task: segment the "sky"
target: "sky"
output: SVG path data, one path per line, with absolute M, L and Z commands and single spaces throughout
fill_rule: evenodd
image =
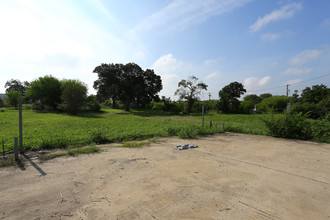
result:
M 286 84 L 291 96 L 295 90 L 301 91 L 308 86 L 323 84 L 330 88 L 330 0 L 324 0 L 266 0 L 119 0 L 0 0 L 0 93 L 5 93 L 5 82 L 13 78 L 23 81 L 32 81 L 42 76 L 51 75 L 59 79 L 77 79 L 87 84 L 90 94 L 96 94 L 92 84 L 97 78 L 97 74 L 93 72 L 94 68 L 103 63 L 125 63 L 134 62 L 144 69 L 152 69 L 162 78 L 163 86 L 160 96 L 171 97 L 172 101 L 179 98 L 174 95 L 180 80 L 195 76 L 208 85 L 208 90 L 203 93 L 201 99 L 218 99 L 218 92 L 225 86 L 234 81 L 242 83 L 248 94 L 272 93 L 274 95 L 286 95 Z

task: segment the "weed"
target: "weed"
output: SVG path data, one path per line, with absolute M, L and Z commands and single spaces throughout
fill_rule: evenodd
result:
M 64 151 L 57 152 L 51 153 L 45 156 L 43 159 L 48 160 L 46 159 L 51 159 L 63 156 L 76 156 L 82 154 L 91 154 L 96 153 L 100 151 L 100 148 L 94 145 L 90 146 L 87 146 L 75 148 L 72 148 L 70 147 Z

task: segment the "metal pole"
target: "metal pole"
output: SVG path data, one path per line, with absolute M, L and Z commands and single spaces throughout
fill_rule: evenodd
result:
M 204 104 L 202 107 L 202 128 L 204 128 Z
M 23 134 L 22 123 L 22 102 L 20 97 L 19 102 L 19 152 L 22 153 L 23 153 L 23 137 L 22 132 Z
M 18 159 L 18 137 L 14 137 L 14 153 L 15 161 L 19 160 Z

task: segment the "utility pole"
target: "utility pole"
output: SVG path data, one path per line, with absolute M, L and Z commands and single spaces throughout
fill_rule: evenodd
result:
M 289 90 L 289 84 L 287 84 L 286 87 L 287 87 L 286 91 L 286 95 L 288 98 Z
M 209 98 L 209 102 L 210 101 L 211 93 L 208 94 Z

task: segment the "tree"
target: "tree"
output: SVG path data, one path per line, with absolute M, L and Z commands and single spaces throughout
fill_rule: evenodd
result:
M 273 111 L 271 112 L 281 113 L 286 109 L 288 101 L 289 103 L 290 101 L 291 97 L 281 96 L 274 96 L 263 99 L 257 106 L 257 111 L 260 112 L 268 112 Z
M 29 97 L 34 101 L 40 101 L 41 104 L 47 105 L 53 108 L 54 109 L 58 108 L 57 107 L 61 102 L 61 84 L 59 80 L 51 76 L 45 75 L 47 76 L 41 77 L 40 77 L 36 80 L 31 82 L 28 87 L 26 92 L 28 96 Z
M 119 98 L 120 88 L 120 78 L 123 68 L 123 64 L 100 64 L 102 65 L 96 67 L 93 72 L 98 74 L 98 78 L 94 83 L 93 88 L 98 91 L 97 92 L 97 98 L 102 102 L 107 100 L 111 98 L 113 102 L 113 103 L 112 107 L 116 107 L 116 102 Z
M 253 103 L 253 105 L 255 105 L 261 102 L 262 100 L 263 99 L 258 96 L 254 94 L 248 94 L 250 95 L 246 95 L 243 99 L 245 101 L 249 101 Z
M 330 96 L 330 88 L 328 88 L 324 85 L 322 84 L 320 85 L 315 85 L 311 87 L 313 88 L 307 87 L 302 91 L 301 98 L 301 102 L 318 103 L 324 99 L 329 98 Z
M 6 93 L 6 94 L 8 98 L 7 99 L 8 104 L 11 106 L 15 107 L 15 109 L 16 109 L 19 103 L 19 98 L 21 97 L 21 93 L 18 91 L 12 90 Z
M 67 111 L 70 114 L 76 115 L 84 105 L 87 97 L 87 86 L 83 83 L 78 80 L 63 80 L 62 82 L 61 80 L 62 89 L 62 93 L 61 98 L 62 102 L 61 107 Z
M 297 113 L 301 112 L 306 115 L 310 118 L 314 118 L 315 119 L 324 117 L 329 112 L 330 106 L 330 88 L 328 88 L 324 85 L 323 84 L 319 85 L 315 85 L 311 87 L 313 88 L 307 87 L 303 90 L 301 94 L 301 98 L 296 99 L 298 100 L 294 103 L 292 110 L 292 112 Z
M 176 90 L 175 95 L 178 95 L 180 100 L 184 99 L 187 100 L 187 105 L 188 103 L 187 109 L 187 113 L 190 113 L 192 108 L 195 101 L 199 100 L 199 95 L 201 94 L 202 90 L 207 90 L 208 85 L 205 84 L 201 82 L 198 82 L 198 78 L 194 76 L 190 76 L 187 80 L 182 80 L 178 83 L 178 87 L 180 87 Z
M 220 99 L 219 106 L 221 111 L 225 113 L 238 113 L 239 111 L 240 102 L 239 102 L 238 98 L 246 92 L 243 85 L 241 83 L 237 82 L 233 82 L 221 89 L 219 92 L 219 94 Z
M 24 96 L 25 94 L 26 89 L 29 84 L 27 81 L 24 81 L 23 84 L 20 80 L 14 79 L 10 79 L 12 80 L 7 81 L 4 87 L 6 88 L 6 93 L 7 93 L 11 91 L 16 91 L 20 92 L 21 96 Z
M 260 96 L 259 96 L 262 100 L 266 98 L 272 97 L 272 94 L 268 93 L 263 93 L 265 94 L 260 94 Z
M 102 64 L 94 69 L 93 73 L 97 73 L 99 78 L 94 82 L 94 87 L 97 91 L 99 97 L 101 97 L 104 101 L 111 98 L 114 104 L 116 100 L 120 100 L 125 106 L 125 110 L 129 111 L 130 107 L 130 104 L 134 102 L 139 105 L 143 107 L 147 104 L 154 100 L 160 100 L 157 94 L 162 88 L 162 82 L 160 76 L 156 75 L 153 70 L 148 69 L 145 71 L 141 69 L 141 67 L 134 63 L 129 63 L 125 65 L 121 64 Z

